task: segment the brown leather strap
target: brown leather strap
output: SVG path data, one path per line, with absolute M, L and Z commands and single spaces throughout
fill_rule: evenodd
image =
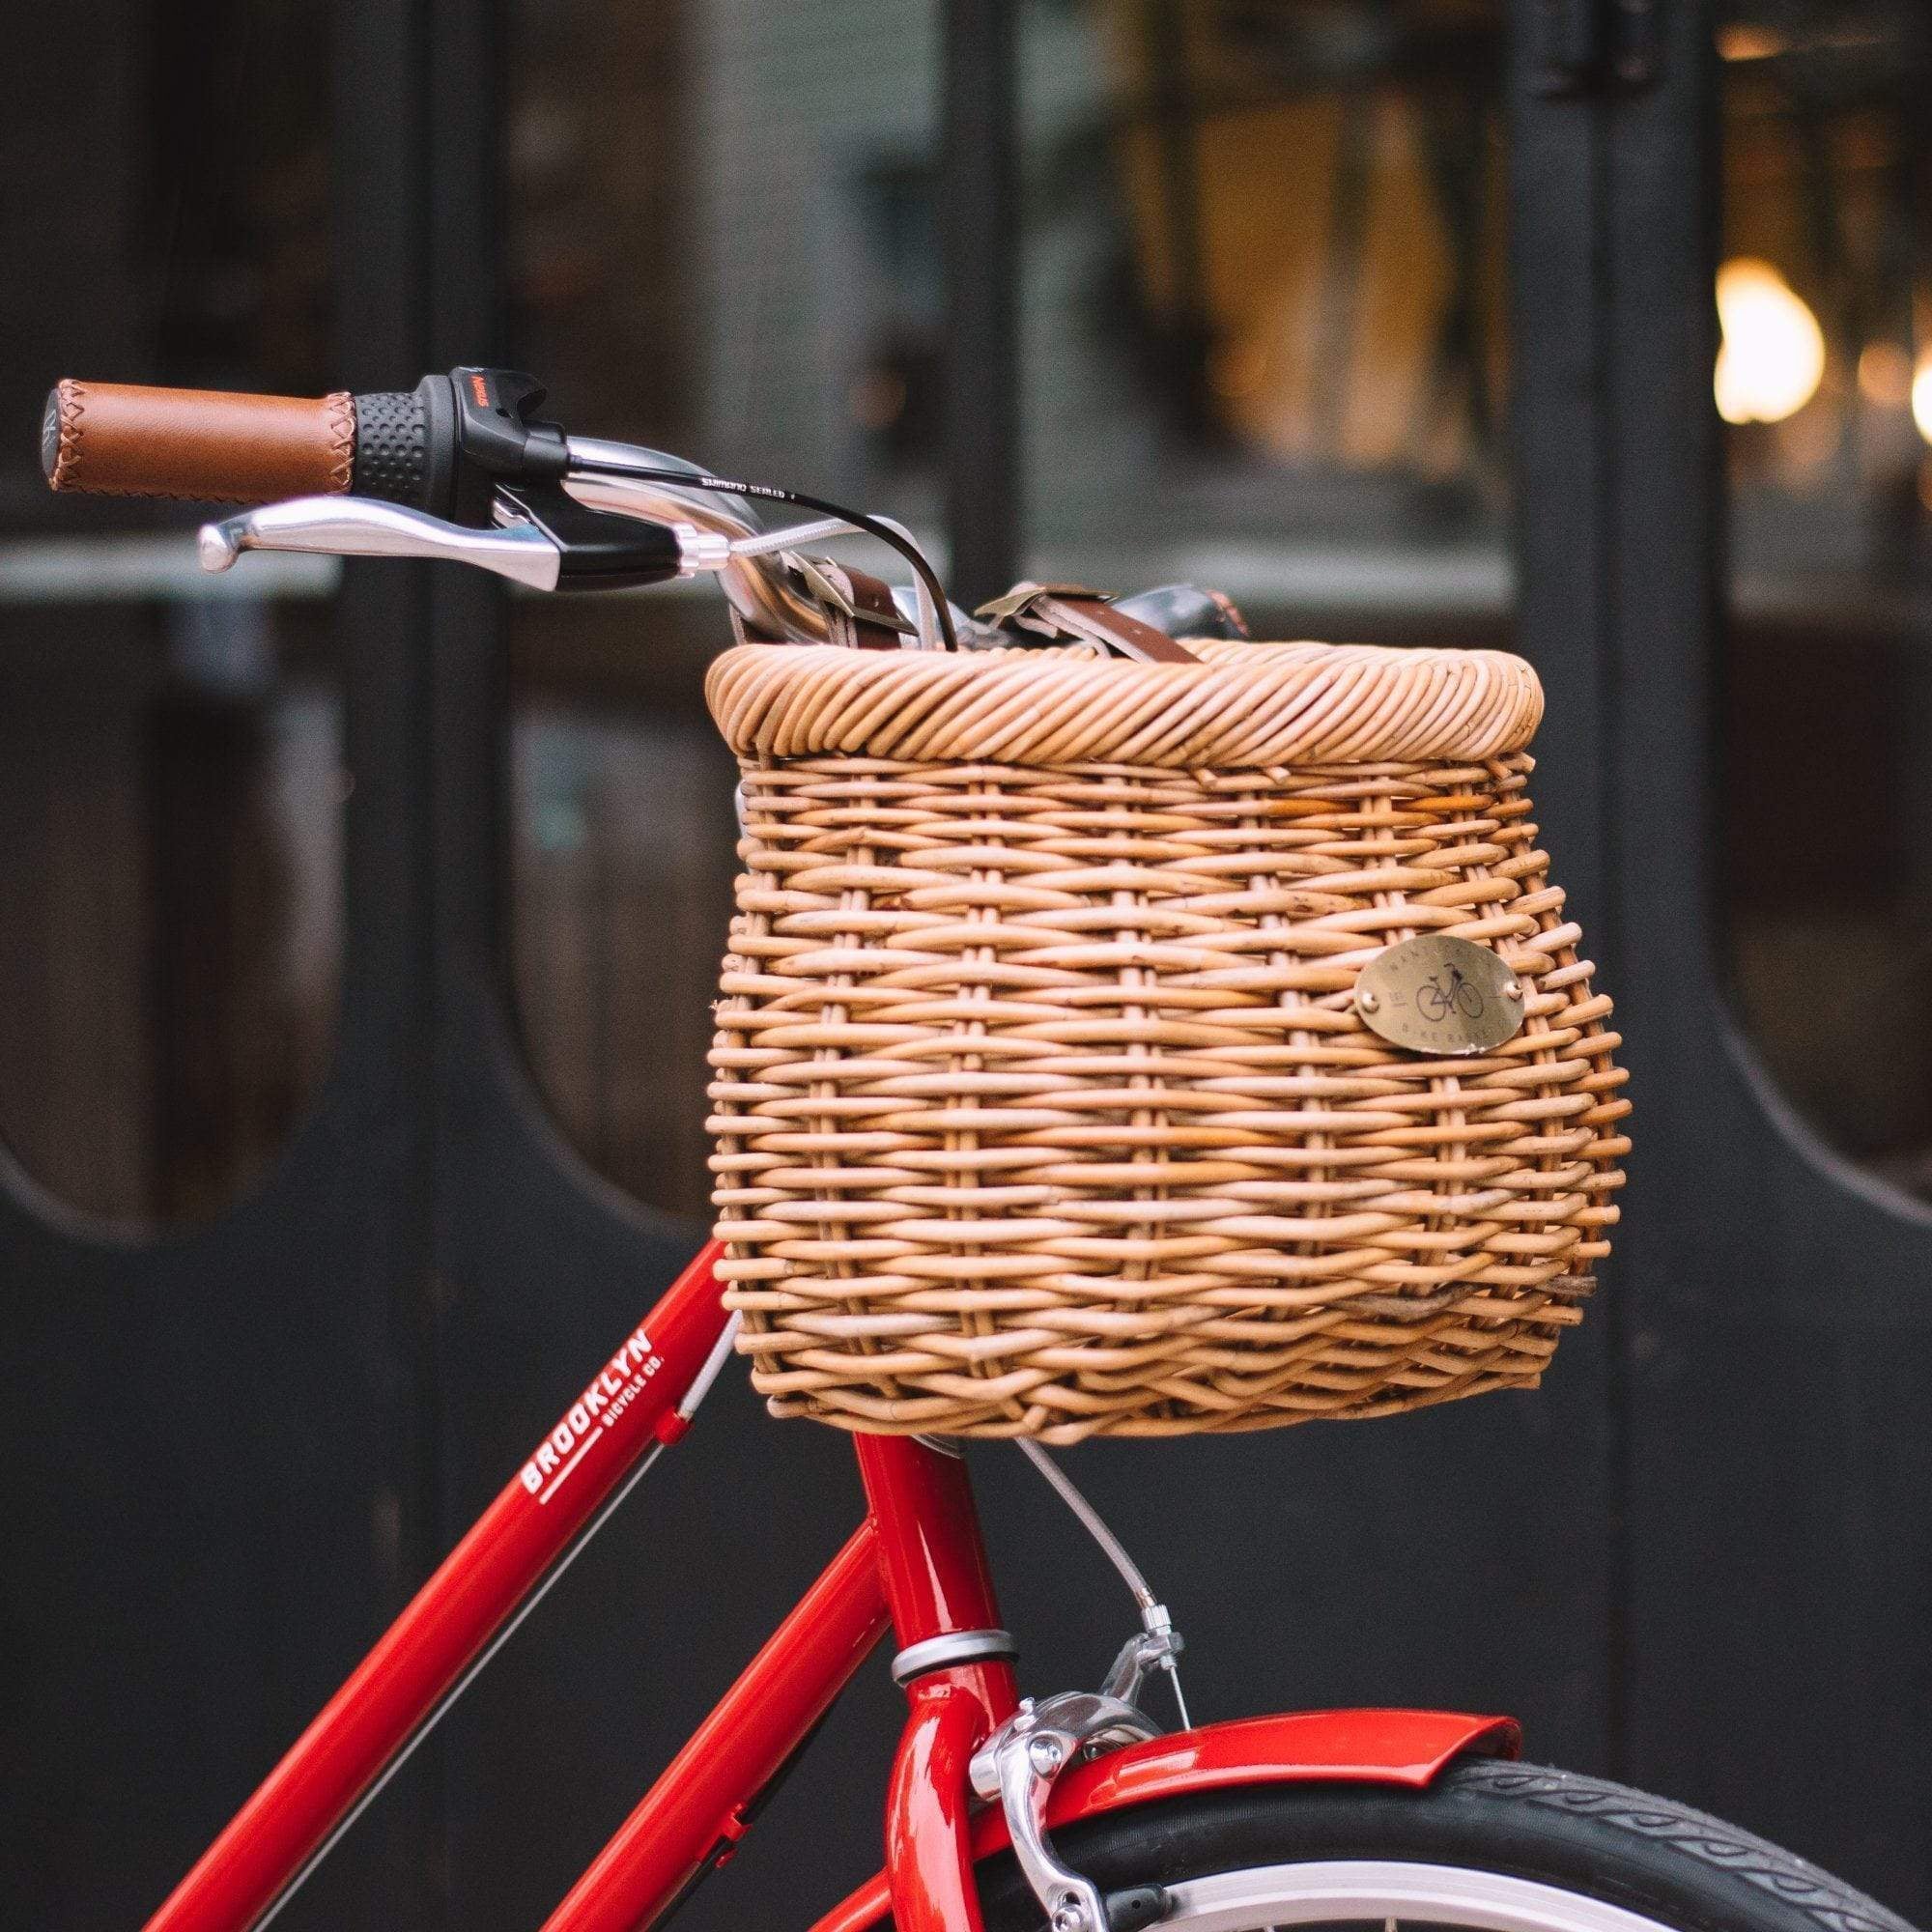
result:
M 849 648 L 895 650 L 905 647 L 905 635 L 912 628 L 898 611 L 888 585 L 878 578 L 826 558 L 798 558 L 798 568 L 818 596 L 829 621 L 827 641 Z
M 43 430 L 43 465 L 51 488 L 60 491 L 255 503 L 306 495 L 346 492 L 351 488 L 355 443 L 354 400 L 347 392 L 306 399 L 68 381 L 61 382 L 49 396 Z
M 1034 607 L 1041 616 L 1076 636 L 1102 642 L 1127 656 L 1148 661 L 1199 663 L 1196 653 L 1160 631 L 1122 611 L 1097 595 L 1076 597 L 1045 596 Z
M 1100 594 L 1081 586 L 1022 582 L 1002 598 L 981 607 L 979 614 L 1056 637 L 1070 637 L 1098 642 L 1128 657 L 1154 662 L 1199 663 L 1198 655 L 1164 633 L 1117 609 Z
M 1205 593 L 1222 613 L 1236 637 L 1244 640 L 1252 639 L 1252 631 L 1244 614 L 1233 599 L 1217 589 L 1208 588 Z

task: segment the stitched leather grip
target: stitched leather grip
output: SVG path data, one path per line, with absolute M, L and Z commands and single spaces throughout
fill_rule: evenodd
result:
M 253 503 L 307 495 L 346 492 L 352 487 L 356 439 L 355 404 L 346 392 L 311 399 L 78 382 L 63 380 L 48 395 L 42 439 L 43 467 L 51 487 L 58 491 Z

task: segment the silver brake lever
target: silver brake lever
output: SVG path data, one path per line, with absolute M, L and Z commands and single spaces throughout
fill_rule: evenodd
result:
M 367 498 L 319 495 L 267 505 L 200 528 L 197 547 L 204 571 L 227 571 L 242 551 L 259 550 L 455 561 L 481 568 L 542 591 L 557 588 L 563 557 L 557 545 L 531 524 L 515 524 L 487 530 L 452 524 L 412 509 Z

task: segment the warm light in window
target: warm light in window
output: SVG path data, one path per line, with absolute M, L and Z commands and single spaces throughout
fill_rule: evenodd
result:
M 1875 340 L 1861 352 L 1857 372 L 1860 390 L 1867 402 L 1879 408 L 1896 409 L 1906 406 L 1911 399 L 1915 374 L 1912 358 L 1905 348 L 1894 342 Z
M 1719 57 L 1726 62 L 1745 62 L 1775 58 L 1789 51 L 1789 44 L 1783 36 L 1772 28 L 1757 24 L 1732 23 L 1719 27 L 1716 38 Z
M 1728 423 L 1778 422 L 1798 412 L 1816 392 L 1826 365 L 1823 334 L 1813 313 L 1771 264 L 1752 258 L 1737 258 L 1722 265 L 1717 278 L 1717 299 L 1722 339 L 1715 373 L 1715 392 L 1719 411 Z
M 1928 347 L 1919 355 L 1912 381 L 1911 391 L 1911 405 L 1914 420 L 1920 434 L 1928 442 L 1932 442 L 1932 347 Z

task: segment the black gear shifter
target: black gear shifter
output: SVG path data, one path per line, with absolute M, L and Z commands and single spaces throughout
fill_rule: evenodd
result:
M 524 372 L 465 365 L 444 374 L 425 377 L 412 392 L 380 392 L 355 397 L 356 440 L 352 487 L 357 496 L 402 504 L 479 528 L 490 526 L 493 489 L 498 480 L 555 481 L 568 468 L 568 448 L 561 426 L 536 416 L 547 392 L 535 379 Z

